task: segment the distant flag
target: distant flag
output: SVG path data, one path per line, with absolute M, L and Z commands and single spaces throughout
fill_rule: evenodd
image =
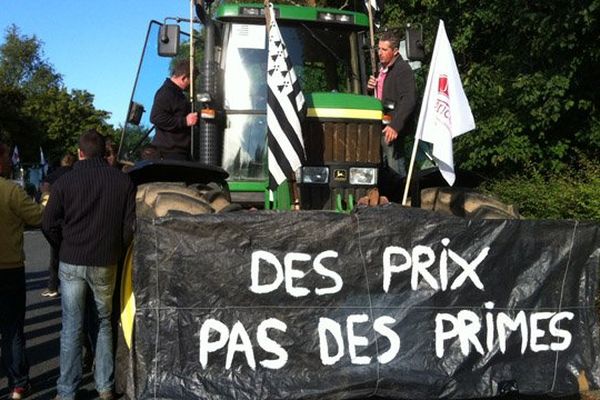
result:
M 416 134 L 416 138 L 433 144 L 433 154 L 442 175 L 451 187 L 455 181 L 452 139 L 475 128 L 475 122 L 467 99 L 463 89 L 451 46 L 444 27 L 444 22 L 440 20 L 421 109 Z
M 269 4 L 271 20 L 269 32 L 269 46 L 267 68 L 267 84 L 268 88 L 267 101 L 268 153 L 269 177 L 269 190 L 275 190 L 285 179 L 292 179 L 294 173 L 303 163 L 305 159 L 304 147 L 301 129 L 301 119 L 303 114 L 305 101 L 286 49 L 286 46 L 279 30 L 272 5 Z
M 18 148 L 15 144 L 15 147 L 14 147 L 11 160 L 13 165 L 16 165 L 20 164 L 20 158 Z
M 40 145 L 40 165 L 42 169 L 44 175 L 48 174 L 47 173 L 48 167 L 47 159 L 46 161 L 43 151 L 43 150 Z

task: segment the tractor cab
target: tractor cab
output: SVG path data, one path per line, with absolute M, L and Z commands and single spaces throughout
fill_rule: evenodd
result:
M 201 175 L 203 166 L 224 170 L 233 202 L 267 208 L 290 209 L 289 187 L 284 184 L 274 193 L 268 192 L 267 138 L 267 90 L 266 86 L 268 47 L 263 4 L 223 4 L 208 17 L 209 13 L 199 5 L 193 23 L 177 17 L 175 25 L 152 21 L 148 29 L 120 147 L 120 159 L 133 164 L 150 156 L 154 129 L 149 119 L 154 93 L 170 74 L 169 68 L 177 59 L 193 57 L 199 72 L 189 98 L 201 118 L 198 126 L 190 130 L 192 137 L 191 157 Z M 381 102 L 366 94 L 367 72 L 365 62 L 369 26 L 367 16 L 360 13 L 321 8 L 274 5 L 275 15 L 307 104 L 306 113 L 302 128 L 307 162 L 296 175 L 302 209 L 329 209 L 344 211 L 352 209 L 359 197 L 378 184 L 378 168 L 380 164 L 380 140 L 383 113 Z M 186 22 L 194 28 L 192 37 L 185 29 Z

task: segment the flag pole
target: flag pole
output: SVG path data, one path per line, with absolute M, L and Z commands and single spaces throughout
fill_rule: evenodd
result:
M 371 5 L 368 0 L 366 2 L 368 14 L 369 22 L 369 26 L 370 48 L 370 58 L 373 77 L 376 73 L 377 64 L 376 66 L 375 47 L 374 32 L 373 23 L 373 15 Z M 375 90 L 374 93 L 375 95 Z
M 405 187 L 402 201 L 402 205 L 408 206 L 407 201 L 410 184 L 413 172 L 419 140 L 420 139 L 415 136 L 413 147 L 408 173 L 406 179 Z
M 270 1 L 268 0 L 264 0 L 264 11 L 266 27 L 266 33 L 268 34 L 270 30 L 271 18 L 270 9 L 269 4 L 270 6 Z

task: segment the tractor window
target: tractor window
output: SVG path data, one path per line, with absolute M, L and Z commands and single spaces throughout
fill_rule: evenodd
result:
M 229 179 L 236 180 L 264 180 L 266 176 L 266 162 L 265 158 L 266 150 L 266 114 L 232 114 L 227 116 L 227 126 L 224 133 L 224 147 L 222 166 L 230 175 Z
M 288 49 L 289 54 L 303 91 L 307 93 L 332 91 L 346 93 L 360 93 L 360 75 L 357 62 L 351 62 L 357 59 L 357 34 L 347 30 L 336 30 L 319 26 L 312 26 L 306 23 L 290 25 L 280 22 L 280 28 Z M 224 63 L 225 108 L 232 110 L 266 110 L 266 86 L 267 40 L 264 26 L 233 23 L 231 27 Z
M 306 23 L 301 23 L 300 25 L 288 26 L 282 24 L 281 29 L 290 56 L 303 89 L 306 93 L 332 91 L 346 93 L 358 93 L 351 82 L 359 79 L 359 71 L 352 67 L 352 42 L 357 40 L 355 35 L 351 31 L 312 26 Z

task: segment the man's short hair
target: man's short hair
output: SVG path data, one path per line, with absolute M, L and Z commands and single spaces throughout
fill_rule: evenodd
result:
M 397 35 L 392 31 L 384 31 L 379 37 L 379 41 L 385 41 L 389 42 L 392 48 L 395 49 L 399 48 L 399 39 Z
M 61 160 L 60 165 L 63 166 L 72 166 L 75 162 L 76 161 L 75 156 L 69 153 L 66 153 Z
M 105 144 L 105 138 L 95 130 L 93 129 L 86 132 L 80 137 L 79 142 L 79 148 L 83 153 L 86 158 L 100 158 L 104 157 L 106 145 Z
M 178 61 L 173 65 L 172 70 L 171 76 L 184 76 L 182 75 L 189 77 L 190 75 L 190 63 L 189 59 L 182 59 Z M 194 68 L 194 76 L 198 75 L 198 71 L 197 68 Z

